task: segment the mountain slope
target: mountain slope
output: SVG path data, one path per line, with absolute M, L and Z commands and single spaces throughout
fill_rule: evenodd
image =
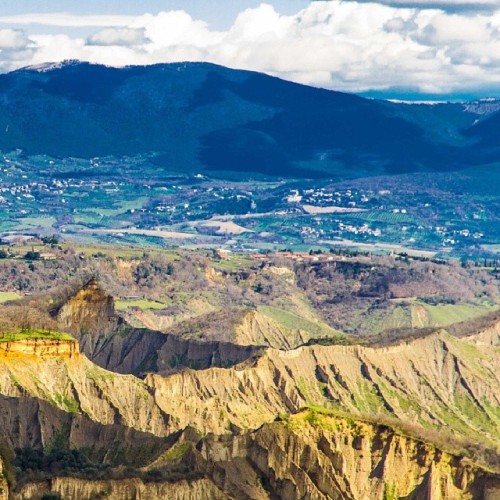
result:
M 255 432 L 233 437 L 215 437 L 205 440 L 201 449 L 203 464 L 218 481 L 218 486 L 233 494 L 235 498 L 265 499 L 269 498 L 360 499 L 382 499 L 399 498 L 424 499 L 460 499 L 493 498 L 499 491 L 498 477 L 477 469 L 469 463 L 434 447 L 396 432 L 391 428 L 348 419 L 329 416 L 309 411 L 299 413 L 283 423 L 266 424 Z
M 69 412 L 80 412 L 97 422 L 106 425 L 117 424 L 161 436 L 167 435 L 178 428 L 171 418 L 158 408 L 144 383 L 135 377 L 120 375 L 101 369 L 80 355 L 69 358 L 65 357 L 22 355 L 11 356 L 7 354 L 0 356 L 0 394 L 11 397 L 29 397 L 47 401 L 62 410 Z
M 81 472 L 69 469 L 69 477 L 52 473 L 41 483 L 23 482 L 13 493 L 13 498 L 35 498 L 53 490 L 66 497 L 91 498 L 106 490 L 111 498 L 197 498 L 203 490 L 211 498 L 372 498 L 383 499 L 396 497 L 459 499 L 494 498 L 499 486 L 498 476 L 484 468 L 498 469 L 499 377 L 498 354 L 500 322 L 478 322 L 473 334 L 464 329 L 461 339 L 442 331 L 394 345 L 379 347 L 347 346 L 307 346 L 285 352 L 269 348 L 256 360 L 249 360 L 227 369 L 186 370 L 172 375 L 148 375 L 144 381 L 100 369 L 76 351 L 47 354 L 12 348 L 0 355 L 0 435 L 9 446 L 44 447 L 47 453 L 56 446 L 73 448 L 77 454 L 87 447 L 95 463 L 126 464 L 129 468 L 102 469 L 98 478 L 92 477 L 88 467 Z M 31 447 L 25 453 L 32 457 Z
M 499 404 L 498 329 L 495 334 L 495 346 L 476 343 L 470 338 L 458 339 L 444 332 L 434 333 L 426 337 L 386 347 L 336 346 L 318 346 L 304 347 L 291 351 L 278 351 L 270 349 L 255 363 L 224 370 L 214 368 L 202 371 L 185 371 L 165 377 L 149 374 L 145 382 L 153 388 L 157 403 L 167 414 L 177 410 L 182 425 L 190 424 L 200 429 L 222 432 L 230 422 L 245 430 L 273 420 L 278 413 L 288 412 L 293 413 L 305 406 L 340 409 L 351 414 L 393 416 L 401 421 L 414 422 L 419 428 L 452 429 L 455 435 L 481 442 L 491 447 L 498 447 Z
M 463 148 L 468 142 L 461 132 L 472 125 L 477 115 L 457 104 L 417 107 L 371 100 L 352 95 L 303 86 L 260 74 L 199 63 L 170 64 L 119 69 L 75 62 L 51 68 L 28 68 L 0 76 L 0 149 L 6 152 L 20 147 L 28 154 L 45 154 L 57 157 L 73 156 L 90 158 L 95 156 L 157 154 L 155 161 L 167 170 L 197 171 L 201 170 L 259 172 L 271 175 L 300 176 L 353 176 L 421 170 L 448 170 L 468 165 L 487 156 L 487 151 L 497 146 L 496 142 Z M 354 167 L 355 171 L 347 172 L 344 167 Z

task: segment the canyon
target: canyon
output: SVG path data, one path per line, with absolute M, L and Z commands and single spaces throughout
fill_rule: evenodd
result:
M 62 498 L 158 499 L 225 498 L 252 499 L 304 498 L 365 499 L 371 498 L 494 499 L 500 492 L 499 436 L 500 374 L 499 358 L 500 320 L 494 315 L 460 335 L 442 328 L 387 344 L 340 344 L 282 345 L 278 349 L 264 338 L 281 339 L 284 331 L 255 313 L 245 313 L 235 326 L 240 343 L 222 342 L 212 338 L 203 340 L 130 326 L 115 310 L 114 300 L 92 279 L 52 312 L 61 328 L 76 335 L 74 341 L 27 339 L 0 343 L 0 424 L 3 449 L 53 449 L 56 443 L 64 450 L 86 449 L 87 460 L 108 467 L 97 474 L 67 471 L 11 480 L 0 483 L 4 497 L 16 499 L 41 498 L 50 491 Z M 4 458 L 4 470 L 13 470 L 8 454 Z

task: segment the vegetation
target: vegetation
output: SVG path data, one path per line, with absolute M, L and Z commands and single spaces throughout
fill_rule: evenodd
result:
M 500 283 L 493 270 L 474 267 L 463 267 L 453 261 L 412 260 L 407 262 L 394 257 L 372 256 L 354 251 L 320 254 L 322 261 L 306 260 L 295 253 L 271 253 L 260 258 L 235 255 L 225 259 L 212 252 L 173 249 L 146 252 L 134 248 L 88 246 L 76 247 L 63 245 L 60 249 L 51 249 L 55 259 L 35 261 L 36 270 L 29 267 L 34 263 L 18 259 L 7 260 L 0 268 L 0 301 L 28 294 L 21 302 L 4 306 L 0 318 L 0 331 L 12 331 L 35 326 L 58 331 L 53 315 L 61 303 L 92 276 L 96 276 L 107 291 L 117 298 L 116 306 L 138 327 L 142 318 L 147 317 L 148 325 L 168 325 L 172 332 L 215 339 L 220 337 L 224 323 L 231 330 L 244 310 L 255 309 L 288 329 L 301 330 L 314 339 L 341 339 L 341 332 L 359 336 L 371 336 L 413 328 L 445 326 L 493 311 L 500 303 Z M 145 311 L 143 316 L 136 315 L 136 308 Z
M 16 448 L 15 453 L 14 465 L 23 476 L 23 481 L 37 480 L 56 475 L 63 475 L 80 474 L 91 477 L 96 474 L 101 473 L 109 469 L 109 466 L 93 462 L 89 459 L 85 450 L 72 449 L 72 450 L 57 446 L 53 446 L 46 450 L 39 448 L 23 447 L 25 448 Z
M 439 449 L 454 455 L 467 457 L 476 463 L 482 464 L 486 469 L 500 471 L 500 450 L 486 446 L 472 439 L 458 438 L 452 431 L 444 429 L 438 431 L 434 429 L 426 429 L 412 422 L 404 421 L 387 414 L 361 413 L 354 416 L 339 408 L 331 409 L 312 405 L 308 406 L 292 416 L 278 416 L 277 420 L 295 432 L 303 432 L 304 423 L 313 427 L 329 430 L 339 429 L 339 425 L 346 425 L 350 427 L 354 434 L 361 432 L 360 426 L 365 423 L 370 425 L 389 428 L 398 434 L 427 443 L 431 443 Z
M 150 300 L 132 299 L 125 299 L 116 301 L 115 306 L 117 310 L 124 310 L 129 308 L 146 309 L 158 309 L 160 310 L 165 308 L 167 306 L 163 303 L 159 302 Z
M 7 292 L 0 292 L 0 303 L 2 303 L 14 300 L 21 298 L 20 294 L 16 292 L 11 292 L 5 291 Z
M 0 332 L 0 342 L 12 342 L 24 340 L 32 340 L 36 339 L 43 340 L 49 340 L 60 341 L 75 340 L 71 335 L 64 333 L 34 328 L 32 329 L 26 330 L 18 332 Z
M 261 305 L 257 309 L 287 328 L 302 330 L 309 333 L 312 336 L 322 338 L 334 337 L 339 338 L 343 337 L 342 333 L 331 328 L 325 323 L 318 321 L 316 322 L 310 321 L 297 315 L 272 306 Z

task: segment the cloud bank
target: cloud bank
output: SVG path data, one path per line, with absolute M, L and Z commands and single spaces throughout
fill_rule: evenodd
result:
M 424 0 L 383 0 L 385 4 L 335 0 L 326 2 L 312 2 L 308 7 L 293 15 L 281 15 L 270 5 L 262 4 L 258 7 L 242 11 L 227 31 L 213 31 L 204 21 L 193 19 L 186 11 L 172 11 L 138 16 L 94 16 L 46 15 L 43 23 L 58 26 L 94 26 L 96 31 L 87 38 L 74 37 L 67 33 L 30 35 L 19 29 L 0 29 L 0 71 L 9 71 L 23 66 L 77 59 L 114 66 L 185 61 L 207 61 L 231 67 L 260 71 L 294 81 L 322 87 L 355 92 L 401 88 L 423 93 L 446 94 L 482 89 L 500 88 L 500 7 L 495 7 L 496 0 L 483 0 L 483 4 L 492 4 L 489 11 L 474 10 L 452 11 L 429 7 L 424 4 L 462 5 L 473 3 L 462 0 L 443 0 L 439 2 Z M 0 23 L 32 24 L 36 20 L 33 15 L 0 18 Z

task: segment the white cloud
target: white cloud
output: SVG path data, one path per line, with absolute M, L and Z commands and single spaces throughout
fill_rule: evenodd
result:
M 144 28 L 137 29 L 129 28 L 105 28 L 89 37 L 88 42 L 89 45 L 109 46 L 135 46 L 144 44 L 151 41 L 146 37 Z
M 10 49 L 15 50 L 24 49 L 29 43 L 29 41 L 22 30 L 8 29 L 0 29 L 0 50 Z
M 398 7 L 404 6 L 415 7 L 435 7 L 463 9 L 461 8 L 476 10 L 480 10 L 486 8 L 493 8 L 498 7 L 498 0 L 378 0 L 377 3 Z M 377 0 L 357 0 L 360 2 L 374 2 Z
M 79 59 L 115 66 L 180 61 L 208 61 L 228 66 L 265 72 L 302 83 L 349 91 L 359 91 L 403 87 L 433 93 L 449 93 L 484 87 L 500 87 L 500 8 L 486 13 L 468 11 L 448 12 L 435 8 L 392 7 L 378 3 L 359 3 L 352 1 L 333 0 L 328 2 L 313 2 L 306 8 L 294 15 L 280 15 L 272 6 L 263 4 L 256 8 L 243 10 L 228 31 L 214 31 L 203 21 L 194 19 L 184 11 L 162 12 L 156 15 L 147 14 L 137 17 L 109 16 L 109 23 L 86 40 L 66 35 L 32 35 L 28 38 L 18 30 L 6 30 L 4 43 L 0 32 L 0 42 L 10 46 L 19 45 L 15 58 L 4 56 L 4 49 L 0 54 L 0 67 L 11 69 L 24 65 L 71 59 Z M 67 22 L 66 26 L 74 26 L 82 22 L 82 15 L 75 20 L 58 17 L 51 23 Z M 104 22 L 103 16 L 84 16 L 87 23 Z

